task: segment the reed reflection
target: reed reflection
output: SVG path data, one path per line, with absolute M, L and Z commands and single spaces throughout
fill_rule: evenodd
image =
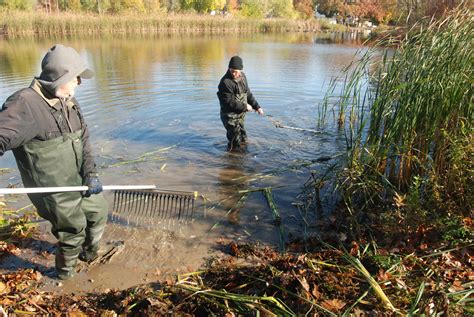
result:
M 227 220 L 232 223 L 237 224 L 240 222 L 240 211 L 245 205 L 247 194 L 243 194 L 239 192 L 248 188 L 249 182 L 251 174 L 246 169 L 246 164 L 245 164 L 247 153 L 225 153 L 222 161 L 224 164 L 219 172 L 217 188 L 218 200 L 222 202 L 222 208 L 224 209 Z

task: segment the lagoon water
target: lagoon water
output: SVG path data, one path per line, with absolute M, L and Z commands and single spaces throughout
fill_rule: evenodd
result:
M 171 274 L 197 269 L 207 257 L 218 252 L 217 242 L 230 240 L 258 242 L 278 246 L 280 235 L 263 195 L 259 192 L 251 192 L 238 211 L 228 212 L 242 196 L 237 191 L 271 186 L 281 216 L 285 239 L 301 233 L 304 226 L 300 212 L 292 205 L 311 171 L 319 169 L 317 164 L 299 168 L 305 161 L 335 155 L 345 148 L 344 135 L 331 125 L 325 127 L 325 133 L 319 134 L 275 127 L 276 120 L 283 125 L 307 129 L 317 129 L 317 113 L 331 78 L 341 74 L 341 69 L 353 61 L 358 50 L 363 49 L 361 41 L 346 34 L 305 34 L 274 35 L 178 36 L 45 39 L 4 39 L 0 41 L 0 98 L 2 102 L 14 91 L 29 85 L 33 76 L 39 74 L 41 58 L 52 44 L 59 43 L 75 47 L 82 54 L 96 74 L 93 80 L 85 80 L 76 92 L 90 130 L 93 149 L 103 184 L 154 184 L 163 189 L 197 191 L 205 197 L 206 205 L 198 204 L 194 223 L 169 230 L 154 219 L 142 219 L 134 227 L 111 222 L 105 233 L 104 242 L 125 241 L 125 251 L 111 262 L 81 275 L 64 287 L 66 291 L 88 290 L 94 288 L 125 287 Z M 245 153 L 226 153 L 225 131 L 219 118 L 219 105 L 216 94 L 219 81 L 226 70 L 229 58 L 235 54 L 244 58 L 244 69 L 252 92 L 269 117 L 248 113 L 246 123 L 250 142 Z M 0 167 L 14 169 L 0 176 L 0 186 L 21 185 L 13 156 L 9 153 L 0 159 Z M 52 256 L 44 260 L 23 259 L 14 265 L 52 267 Z M 39 240 L 55 243 L 45 224 Z M 18 207 L 29 204 L 26 197 L 15 196 L 13 204 Z M 0 269 L 13 269 L 2 262 Z M 106 197 L 112 202 L 112 196 L 109 192 Z

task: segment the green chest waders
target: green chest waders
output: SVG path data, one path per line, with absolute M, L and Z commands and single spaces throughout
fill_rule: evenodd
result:
M 58 274 L 67 277 L 73 275 L 78 256 L 83 247 L 88 248 L 97 247 L 105 227 L 107 212 L 107 204 L 102 194 L 95 195 L 85 198 L 78 192 L 69 192 L 65 193 L 39 194 L 29 194 L 29 197 L 37 209 L 40 216 L 51 222 L 52 226 L 51 231 L 59 241 L 56 256 L 56 267 Z M 77 186 L 83 185 L 80 173 L 83 161 L 83 148 L 81 136 L 82 132 L 66 133 L 60 137 L 45 141 L 32 141 L 13 151 L 25 186 L 30 187 Z
M 228 141 L 228 150 L 236 149 L 240 147 L 242 143 L 247 142 L 247 136 L 244 125 L 244 121 L 246 112 L 241 113 L 221 113 L 221 119 L 225 128 L 227 132 L 226 134 Z M 247 104 L 247 93 L 236 94 L 237 101 Z

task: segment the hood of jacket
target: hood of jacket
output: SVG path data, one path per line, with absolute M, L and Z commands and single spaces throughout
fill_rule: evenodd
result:
M 65 46 L 61 44 L 56 44 L 47 52 L 42 61 L 41 65 L 42 71 L 40 75 L 37 79 L 41 84 L 42 87 L 47 90 L 50 94 L 55 95 L 57 88 L 71 81 L 75 78 L 79 76 L 82 78 L 88 79 L 94 77 L 94 72 L 89 69 L 81 56 L 74 48 Z

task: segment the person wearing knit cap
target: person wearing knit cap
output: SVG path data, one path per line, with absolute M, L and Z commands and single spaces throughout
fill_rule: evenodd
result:
M 229 151 L 240 149 L 247 141 L 247 134 L 244 126 L 245 114 L 250 111 L 254 111 L 263 116 L 264 112 L 254 97 L 249 87 L 246 76 L 243 71 L 243 61 L 241 57 L 237 56 L 233 56 L 229 61 L 227 73 L 222 77 L 218 86 L 218 90 L 217 94 L 220 105 L 220 116 L 223 124 L 226 130 L 226 134 L 228 142 L 227 149 Z
M 41 74 L 34 78 L 30 86 L 20 90 L 8 97 L 0 111 L 0 157 L 8 150 L 12 150 L 18 166 L 24 187 L 88 186 L 87 192 L 63 192 L 44 194 L 28 194 L 39 215 L 51 223 L 51 231 L 58 240 L 56 251 L 55 267 L 58 279 L 69 279 L 74 275 L 76 264 L 78 259 L 88 262 L 97 257 L 99 245 L 107 220 L 107 204 L 101 193 L 102 187 L 92 155 L 88 129 L 78 103 L 74 97 L 77 86 L 81 84 L 82 79 L 90 79 L 95 75 L 88 67 L 78 52 L 73 48 L 58 44 L 49 49 L 41 63 Z

